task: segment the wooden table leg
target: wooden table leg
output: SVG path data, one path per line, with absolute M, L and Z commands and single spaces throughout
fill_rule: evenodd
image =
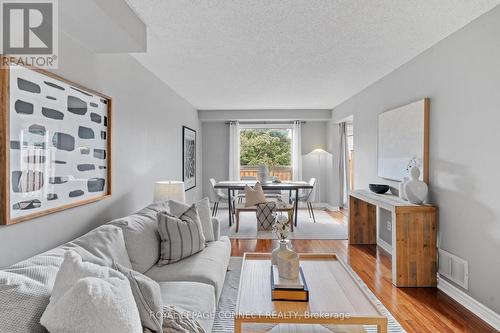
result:
M 294 221 L 295 226 L 297 226 L 298 209 L 298 202 L 299 190 L 298 187 L 295 191 L 295 199 L 294 208 L 295 212 Z
M 231 192 L 232 192 L 230 188 L 228 188 L 228 205 L 229 221 L 229 225 L 231 228 L 233 220 L 232 222 L 233 215 L 232 212 L 232 199 Z

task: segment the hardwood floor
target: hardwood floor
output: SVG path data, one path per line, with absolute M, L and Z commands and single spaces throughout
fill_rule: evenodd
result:
M 392 285 L 391 278 L 391 258 L 386 252 L 373 245 L 363 245 L 349 246 L 346 240 L 292 240 L 293 247 L 298 252 L 310 253 L 327 252 L 334 252 L 343 260 L 347 262 L 408 332 L 427 332 L 431 333 L 442 332 L 474 332 L 481 333 L 498 332 L 462 306 L 436 288 L 397 288 Z M 271 252 L 278 242 L 272 240 L 244 240 L 232 239 L 232 256 L 241 256 L 246 252 Z M 336 223 L 347 223 L 344 215 L 339 212 L 330 212 Z

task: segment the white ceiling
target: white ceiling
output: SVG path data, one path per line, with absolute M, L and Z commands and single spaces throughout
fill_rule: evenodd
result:
M 500 3 L 500 0 L 261 0 L 126 0 L 148 27 L 148 53 L 135 55 L 138 60 L 198 109 L 253 109 L 298 108 L 305 109 L 332 108 L 390 72 Z

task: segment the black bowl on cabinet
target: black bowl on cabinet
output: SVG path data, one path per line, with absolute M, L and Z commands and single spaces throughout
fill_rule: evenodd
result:
M 379 194 L 383 194 L 387 192 L 390 188 L 389 185 L 381 184 L 369 184 L 369 189 L 373 192 Z

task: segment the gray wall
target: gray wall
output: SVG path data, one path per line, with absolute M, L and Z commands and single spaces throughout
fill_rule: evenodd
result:
M 328 151 L 327 138 L 327 130 L 328 122 L 308 122 L 302 125 L 302 164 L 303 168 L 302 173 L 302 177 L 305 181 L 311 178 L 317 178 L 316 193 L 315 202 L 326 203 L 327 201 L 328 185 L 327 180 L 332 157 L 331 155 L 322 155 L 320 156 L 309 153 L 312 151 L 319 148 Z
M 228 125 L 223 122 L 202 122 L 203 159 L 203 195 L 208 197 L 210 188 L 208 182 L 211 177 L 217 180 L 223 180 L 228 178 L 229 141 L 229 130 Z M 321 148 L 327 151 L 327 127 L 328 123 L 325 121 L 309 121 L 302 125 L 302 153 L 304 155 L 317 148 Z M 303 156 L 303 178 L 307 179 L 311 177 L 317 177 L 319 173 L 326 177 L 326 170 L 318 170 L 317 163 L 317 157 L 307 156 Z M 327 192 L 327 186 L 320 186 L 321 196 L 326 202 Z M 327 165 L 327 157 L 323 157 L 322 163 L 323 167 Z M 280 111 L 286 114 L 286 110 Z M 199 111 L 201 113 L 207 111 Z
M 431 201 L 439 206 L 440 247 L 467 260 L 469 264 L 469 289 L 467 293 L 500 314 L 500 290 L 498 282 L 500 278 L 500 215 L 498 169 L 500 158 L 498 151 L 500 139 L 500 6 L 491 11 L 441 42 L 333 110 L 333 120 L 339 120 L 354 114 L 355 170 L 356 188 L 366 188 L 370 182 L 393 183 L 377 177 L 377 115 L 386 110 L 426 97 L 431 97 L 430 142 L 430 179 Z
M 203 147 L 202 151 L 203 165 L 203 176 L 201 180 L 203 189 L 203 196 L 209 196 L 209 192 L 210 188 L 209 179 L 213 178 L 218 181 L 223 180 L 227 180 L 229 173 L 229 126 L 223 122 L 202 122 L 202 137 Z
M 49 249 L 74 238 L 101 224 L 139 209 L 152 201 L 153 184 L 156 180 L 175 179 L 182 179 L 182 165 L 181 126 L 187 125 L 194 129 L 199 129 L 196 110 L 129 55 L 97 55 L 88 51 L 66 35 L 62 34 L 60 42 L 60 65 L 56 73 L 68 79 L 111 96 L 113 100 L 113 196 L 106 200 L 57 213 L 41 218 L 9 226 L 0 226 L 0 267 L 4 267 L 32 255 Z M 186 193 L 189 201 L 199 196 L 200 183 L 197 188 Z M 199 171 L 198 181 L 202 178 Z M 201 170 L 200 162 L 197 171 Z

